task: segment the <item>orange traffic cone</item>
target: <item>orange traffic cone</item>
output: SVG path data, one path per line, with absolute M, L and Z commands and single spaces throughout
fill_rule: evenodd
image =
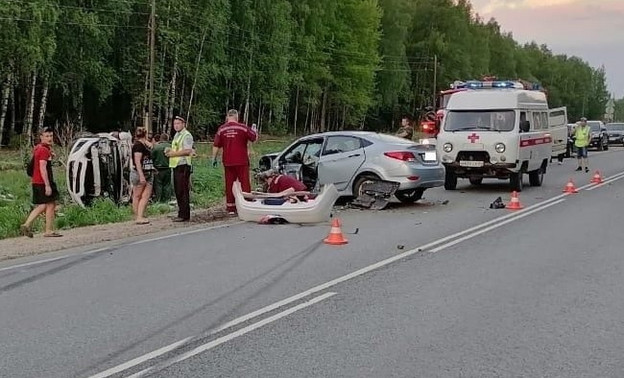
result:
M 343 245 L 348 243 L 348 240 L 344 237 L 340 228 L 340 222 L 337 218 L 333 218 L 332 224 L 330 232 L 327 238 L 323 239 L 325 244 L 334 245 Z
M 570 178 L 569 182 L 566 185 L 563 191 L 565 193 L 573 194 L 578 193 L 578 190 L 576 189 L 572 179 Z
M 508 209 L 512 210 L 516 210 L 523 209 L 524 207 L 520 202 L 516 191 L 511 192 L 511 198 L 510 203 L 505 207 Z
M 597 184 L 601 184 L 603 181 L 599 171 L 597 170 L 594 175 L 591 181 L 591 183 Z

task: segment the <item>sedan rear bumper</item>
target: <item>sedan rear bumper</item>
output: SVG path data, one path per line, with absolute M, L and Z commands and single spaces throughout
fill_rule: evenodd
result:
M 384 179 L 396 182 L 400 184 L 398 190 L 408 190 L 422 188 L 431 188 L 443 186 L 445 179 L 445 167 L 441 165 L 429 166 L 410 166 L 404 170 L 402 168 L 401 172 L 388 172 L 390 175 Z

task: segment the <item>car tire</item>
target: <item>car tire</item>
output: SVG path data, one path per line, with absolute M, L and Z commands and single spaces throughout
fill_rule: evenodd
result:
M 444 188 L 447 190 L 455 190 L 457 185 L 457 177 L 455 173 L 448 170 L 447 169 L 445 176 Z
M 473 186 L 478 186 L 482 184 L 483 178 L 479 177 L 470 177 L 469 180 L 470 184 L 475 185 Z
M 366 182 L 369 181 L 381 180 L 380 179 L 377 175 L 371 174 L 365 174 L 360 176 L 355 180 L 355 181 L 353 185 L 353 197 L 357 197 L 362 193 L 360 193 L 362 185 Z
M 520 172 L 510 174 L 510 187 L 512 191 L 521 192 L 523 188 L 523 175 L 522 171 L 518 171 Z
M 413 203 L 421 199 L 424 193 L 425 189 L 421 188 L 409 190 L 402 191 L 398 191 L 394 194 L 398 200 L 403 203 Z
M 529 182 L 532 187 L 538 187 L 542 186 L 544 174 L 544 170 L 545 169 L 541 168 L 540 169 L 530 172 L 529 173 Z

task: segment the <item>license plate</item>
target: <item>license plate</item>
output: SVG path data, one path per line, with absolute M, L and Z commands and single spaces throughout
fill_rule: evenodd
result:
M 424 155 L 424 160 L 427 161 L 435 161 L 437 160 L 437 156 L 435 151 L 430 151 L 432 152 L 425 152 Z
M 459 164 L 460 166 L 465 167 L 481 167 L 485 164 L 484 163 L 483 161 L 460 161 Z

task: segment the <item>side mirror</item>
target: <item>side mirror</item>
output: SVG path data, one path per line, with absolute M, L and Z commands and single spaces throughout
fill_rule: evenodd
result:
M 529 132 L 530 130 L 530 121 L 526 120 L 520 122 L 520 131 L 523 132 Z

